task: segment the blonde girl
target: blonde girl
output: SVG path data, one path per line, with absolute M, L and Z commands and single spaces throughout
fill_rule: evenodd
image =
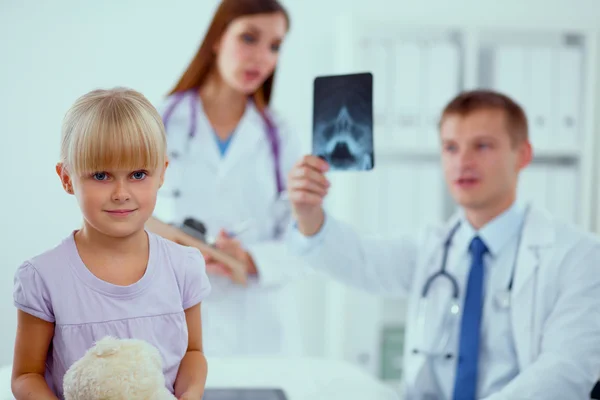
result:
M 198 250 L 176 244 L 145 230 L 145 223 L 153 213 L 157 195 L 167 167 L 165 132 L 160 116 L 144 96 L 133 90 L 117 88 L 112 90 L 95 90 L 79 98 L 67 113 L 63 123 L 60 162 L 55 166 L 64 190 L 76 198 L 83 216 L 83 224 L 54 247 L 24 262 L 15 274 L 14 303 L 18 310 L 18 325 L 15 345 L 12 386 L 15 399 L 63 399 L 62 380 L 66 370 L 98 340 L 107 335 L 147 340 L 161 352 L 167 387 L 179 399 L 201 399 L 208 370 L 202 347 L 201 302 L 211 292 L 203 258 Z

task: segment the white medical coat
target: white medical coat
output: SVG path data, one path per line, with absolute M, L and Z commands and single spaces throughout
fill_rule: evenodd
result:
M 201 221 L 207 226 L 209 235 L 216 236 L 220 229 L 234 229 L 235 225 L 250 219 L 252 228 L 238 237 L 253 257 L 258 271 L 258 278 L 251 278 L 248 287 L 236 285 L 226 278 L 209 275 L 212 288 L 211 295 L 202 303 L 204 346 L 207 355 L 297 354 L 303 350 L 295 302 L 286 285 L 301 276 L 304 268 L 300 261 L 289 253 L 282 238 L 290 219 L 290 209 L 285 192 L 277 197 L 274 160 L 266 133 L 264 120 L 252 102 L 248 103 L 246 110 L 234 133 L 224 158 L 220 153 L 212 128 L 198 99 L 196 132 L 194 138 L 189 137 L 191 117 L 188 95 L 176 107 L 166 123 L 170 163 L 158 198 L 154 216 L 163 222 L 181 224 L 185 218 L 192 217 Z M 280 120 L 275 117 L 280 143 L 280 163 L 282 179 L 284 183 L 290 169 L 300 156 L 300 148 L 297 138 L 285 128 Z M 157 108 L 162 114 L 172 99 Z
M 511 325 L 520 371 L 519 375 L 501 390 L 485 400 L 553 399 L 557 400 L 589 398 L 591 389 L 600 376 L 600 242 L 596 236 L 581 232 L 566 224 L 556 221 L 545 211 L 532 207 L 524 227 L 511 297 Z M 384 241 L 361 238 L 347 225 L 328 216 L 322 230 L 313 238 L 304 238 L 295 229 L 290 237 L 291 248 L 315 267 L 350 285 L 385 295 L 407 295 L 409 302 L 406 327 L 403 379 L 407 394 L 417 385 L 426 365 L 424 356 L 411 351 L 421 343 L 417 315 L 418 300 L 425 281 L 441 264 L 443 243 L 458 216 L 453 217 L 447 224 L 427 230 L 419 240 L 408 238 Z M 439 314 L 428 318 L 439 320 Z M 448 312 L 440 308 L 432 312 Z

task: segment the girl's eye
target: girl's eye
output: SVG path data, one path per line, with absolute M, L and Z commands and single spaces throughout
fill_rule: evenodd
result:
M 94 173 L 93 178 L 96 180 L 103 181 L 101 180 L 106 180 L 108 176 L 106 173 L 102 172 L 96 172 L 98 173 Z
M 137 171 L 132 174 L 132 177 L 137 180 L 140 180 L 145 178 L 146 177 L 146 173 L 143 171 Z

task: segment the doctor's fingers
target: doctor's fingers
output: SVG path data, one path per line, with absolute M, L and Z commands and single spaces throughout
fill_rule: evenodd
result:
M 308 179 L 299 179 L 291 180 L 288 184 L 288 190 L 290 193 L 299 192 L 306 192 L 317 195 L 323 197 L 327 195 L 329 187 L 322 184 L 313 180 Z
M 228 277 L 232 277 L 232 273 L 231 272 L 224 264 L 216 262 L 211 262 L 206 264 L 206 270 L 209 275 L 214 275 Z
M 295 182 L 304 181 L 309 181 L 317 184 L 325 188 L 329 188 L 330 183 L 323 173 L 321 171 L 309 166 L 303 165 L 298 165 L 290 171 L 289 178 L 289 183 L 291 187 L 297 183 Z
M 326 172 L 329 168 L 328 163 L 323 159 L 317 156 L 313 155 L 305 155 L 296 163 L 295 167 L 306 166 L 321 172 Z
M 290 190 L 288 196 L 290 201 L 293 205 L 298 206 L 318 206 L 323 204 L 323 200 L 324 196 L 322 195 L 311 192 L 304 190 Z

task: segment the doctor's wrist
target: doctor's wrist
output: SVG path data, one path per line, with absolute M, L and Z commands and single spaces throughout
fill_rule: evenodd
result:
M 320 232 L 324 224 L 325 220 L 325 214 L 322 208 L 318 208 L 309 212 L 308 212 L 303 215 L 298 217 L 296 221 L 296 227 L 299 232 L 306 237 L 310 237 L 315 235 Z
M 252 255 L 247 251 L 245 253 L 245 263 L 247 267 L 247 274 L 253 276 L 258 275 L 258 271 L 254 262 Z

